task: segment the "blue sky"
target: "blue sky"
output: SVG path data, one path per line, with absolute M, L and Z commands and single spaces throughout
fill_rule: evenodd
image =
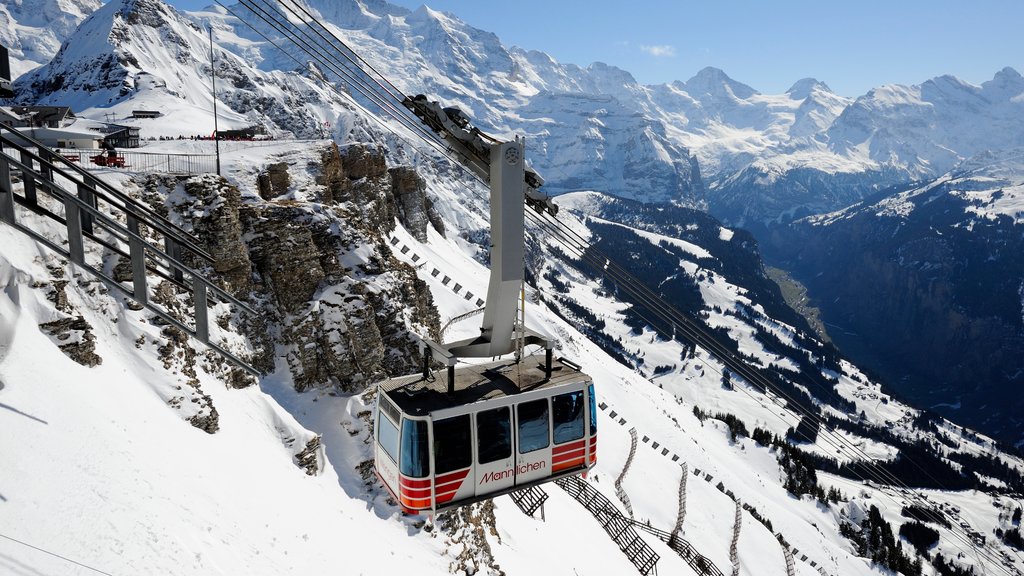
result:
M 827 83 L 837 94 L 858 96 L 875 86 L 888 83 L 914 84 L 948 73 L 978 85 L 1009 65 L 1024 74 L 1024 0 L 860 0 L 851 3 L 832 0 L 706 0 L 699 2 L 660 0 L 609 1 L 605 0 L 518 0 L 514 2 L 467 0 L 429 0 L 426 4 L 435 9 L 450 12 L 474 26 L 497 34 L 505 44 L 547 52 L 560 62 L 585 65 L 598 60 L 630 71 L 642 84 L 686 80 L 706 65 L 721 68 L 733 78 L 766 93 L 782 93 L 799 78 L 814 77 Z M 171 0 L 174 5 L 187 10 L 209 5 L 213 0 Z M 416 9 L 424 0 L 390 0 L 395 4 Z

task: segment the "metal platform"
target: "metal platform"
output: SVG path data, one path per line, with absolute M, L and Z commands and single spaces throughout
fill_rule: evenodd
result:
M 539 390 L 564 384 L 590 381 L 590 377 L 580 371 L 578 367 L 561 359 L 552 359 L 550 378 L 546 374 L 545 356 L 541 355 L 528 356 L 518 363 L 512 359 L 477 365 L 468 365 L 454 369 L 454 392 L 448 392 L 448 371 L 444 369 L 429 372 L 426 378 L 421 374 L 392 378 L 381 382 L 381 389 L 404 413 L 412 415 L 424 415 L 435 411 L 535 390 Z

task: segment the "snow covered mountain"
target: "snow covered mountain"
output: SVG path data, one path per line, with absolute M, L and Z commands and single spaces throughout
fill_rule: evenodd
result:
M 182 15 L 156 0 L 126 0 L 98 9 L 46 68 L 21 80 L 19 89 L 51 101 L 72 100 L 89 114 L 157 108 L 164 118 L 138 122 L 146 137 L 208 132 L 203 24 L 213 22 L 223 52 L 217 63 L 228 127 L 263 122 L 279 135 L 312 136 L 327 121 L 336 143 L 287 140 L 225 150 L 225 179 L 107 170 L 100 175 L 194 233 L 218 259 L 211 267 L 226 286 L 260 310 L 259 321 L 237 327 L 232 349 L 264 371 L 257 386 L 241 387 L 195 343 L 176 338 L 152 318 L 5 225 L 0 227 L 0 449 L 15 465 L 0 467 L 0 565 L 16 573 L 81 571 L 68 559 L 111 573 L 285 573 L 628 574 L 636 571 L 586 508 L 553 486 L 542 521 L 526 517 L 505 497 L 431 520 L 403 517 L 370 470 L 369 384 L 384 375 L 414 371 L 419 356 L 408 332 L 435 334 L 443 323 L 475 308 L 464 293 L 486 294 L 486 191 L 437 154 L 414 148 L 399 125 L 365 111 L 365 102 L 321 82 L 322 71 L 290 61 L 223 11 Z M 984 436 L 903 404 L 835 350 L 817 341 L 765 276 L 756 241 L 702 213 L 675 204 L 645 204 L 606 195 L 605 189 L 563 195 L 559 224 L 585 240 L 590 253 L 577 254 L 539 227 L 530 230 L 528 324 L 558 340 L 559 353 L 580 362 L 595 379 L 601 400 L 599 462 L 587 483 L 641 523 L 678 532 L 721 571 L 747 575 L 951 573 L 948 565 L 1017 574 L 1023 460 Z M 687 82 L 648 89 L 610 66 L 563 67 L 541 53 L 502 48 L 496 38 L 429 9 L 410 12 L 379 2 L 319 2 L 324 15 L 342 22 L 346 40 L 410 92 L 423 91 L 458 104 L 498 134 L 527 133 L 527 154 L 558 190 L 585 188 L 588 181 L 637 198 L 701 205 L 700 155 L 739 167 L 778 143 L 815 136 L 841 114 L 842 100 L 815 81 L 799 81 L 786 96 L 764 96 L 710 68 Z M 744 379 L 703 348 L 689 342 L 593 264 L 603 254 L 653 270 L 641 282 L 713 333 L 777 389 Z M 664 542 L 645 534 L 663 573 L 697 573 Z M 864 477 L 871 461 L 928 497 Z M 68 343 L 88 343 L 101 362 L 88 368 L 70 357 Z M 18 219 L 55 236 L 60 228 L 38 214 L 18 208 Z M 688 133 L 663 119 L 662 99 L 677 106 L 674 118 L 703 128 Z M 165 151 L 195 151 L 208 143 L 187 141 L 153 144 Z M 447 339 L 473 334 L 478 326 L 465 322 L 453 325 Z M 116 268 L 118 256 L 99 249 L 88 255 Z
M 687 81 L 653 86 L 640 85 L 625 71 L 599 63 L 584 67 L 561 64 L 541 52 L 505 47 L 495 35 L 472 27 L 454 16 L 423 7 L 413 12 L 380 1 L 313 2 L 307 4 L 357 52 L 409 94 L 423 93 L 461 108 L 492 133 L 526 135 L 535 166 L 544 174 L 553 193 L 589 188 L 644 201 L 672 201 L 695 207 L 707 206 L 716 216 L 737 224 L 782 220 L 841 208 L 883 188 L 906 181 L 939 176 L 963 160 L 986 150 L 1000 150 L 1021 145 L 1024 80 L 1014 69 L 1005 69 L 977 87 L 948 76 L 913 86 L 885 85 L 854 100 L 832 93 L 825 84 L 809 78 L 798 81 L 783 95 L 766 95 L 728 77 L 723 71 L 707 67 Z M 296 68 L 294 49 L 285 41 L 283 53 L 228 14 L 209 13 L 186 16 L 164 8 L 165 31 L 149 36 L 117 38 L 117 56 L 108 55 L 104 79 L 82 74 L 81 63 L 104 64 L 93 60 L 111 49 L 76 41 L 89 51 L 70 50 L 58 57 L 52 68 L 21 84 L 21 99 L 86 107 L 115 105 L 146 86 L 167 84 L 166 91 L 193 104 L 203 99 L 208 76 L 199 26 L 214 20 L 231 82 L 224 84 L 222 99 L 237 92 L 245 94 L 231 109 L 251 121 L 263 120 L 251 88 L 274 84 L 284 91 L 287 85 L 264 75 Z M 106 6 L 92 35 L 100 38 L 121 25 L 107 27 L 111 12 L 144 12 L 133 3 L 113 2 Z M 172 61 L 191 62 L 196 75 L 184 86 L 179 78 L 163 78 L 160 72 Z M 103 88 L 87 98 L 83 86 Z M 62 78 L 66 83 L 47 83 L 44 78 Z M 244 15 L 247 10 L 237 5 L 232 11 Z M 271 124 L 283 126 L 279 113 Z
M 809 287 L 837 345 L 891 382 L 901 382 L 900 392 L 913 402 L 1016 443 L 1024 437 L 1019 390 L 1024 369 L 1020 352 L 1024 347 L 1024 247 L 1020 238 L 1024 219 L 1024 148 L 974 156 L 939 178 L 905 187 L 834 213 L 815 216 L 778 231 L 766 248 Z
M 0 5 L 0 45 L 7 47 L 10 52 L 12 80 L 23 74 L 50 61 L 65 40 L 69 38 L 81 22 L 101 5 L 101 0 L 10 0 Z

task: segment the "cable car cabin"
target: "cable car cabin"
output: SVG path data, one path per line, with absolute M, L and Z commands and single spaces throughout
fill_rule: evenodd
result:
M 460 368 L 454 371 L 454 389 L 448 391 L 446 371 L 393 378 L 379 384 L 375 416 L 375 467 L 378 475 L 405 512 L 438 511 L 479 501 L 567 476 L 583 473 L 596 464 L 596 408 L 592 378 L 564 360 L 553 360 L 549 378 L 544 364 L 529 356 L 520 363 L 510 360 Z

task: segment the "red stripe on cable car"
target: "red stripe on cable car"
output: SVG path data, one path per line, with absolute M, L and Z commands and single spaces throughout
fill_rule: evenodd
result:
M 436 495 L 439 499 L 444 496 L 451 496 L 457 493 L 462 484 L 461 481 L 456 484 L 451 484 L 447 489 L 443 490 L 437 490 Z
M 454 489 L 454 491 L 447 492 L 443 494 L 436 494 L 436 498 L 439 503 L 447 502 L 454 498 L 458 491 Z
M 584 448 L 586 444 L 586 440 L 582 439 L 577 441 L 559 446 L 555 446 L 552 450 L 552 454 L 555 455 L 570 451 L 576 450 L 582 448 Z
M 425 509 L 430 508 L 431 502 L 430 498 L 424 499 L 415 499 L 407 498 L 403 496 L 401 500 L 402 505 L 411 509 Z
M 435 489 L 437 493 L 446 492 L 454 488 L 456 491 L 463 483 L 465 478 L 462 478 L 449 482 L 443 484 L 439 483 L 435 485 Z
M 428 498 L 431 493 L 431 487 L 414 489 L 404 487 L 400 489 L 403 496 L 406 496 L 412 498 Z
M 575 459 L 559 463 L 553 464 L 552 468 L 552 472 L 556 472 L 567 469 L 583 466 L 584 464 L 584 458 L 580 457 Z
M 402 487 L 415 488 L 422 488 L 427 487 L 428 489 L 431 485 L 431 478 L 420 479 L 416 479 L 408 478 L 404 476 L 400 476 L 400 484 Z
M 451 481 L 464 479 L 468 474 L 471 468 L 467 468 L 467 469 L 459 471 L 444 474 L 436 477 L 435 480 L 435 484 L 441 484 L 451 482 Z
M 570 459 L 581 457 L 585 455 L 585 447 L 580 447 L 579 449 L 554 455 L 552 459 L 553 463 L 558 463 Z

